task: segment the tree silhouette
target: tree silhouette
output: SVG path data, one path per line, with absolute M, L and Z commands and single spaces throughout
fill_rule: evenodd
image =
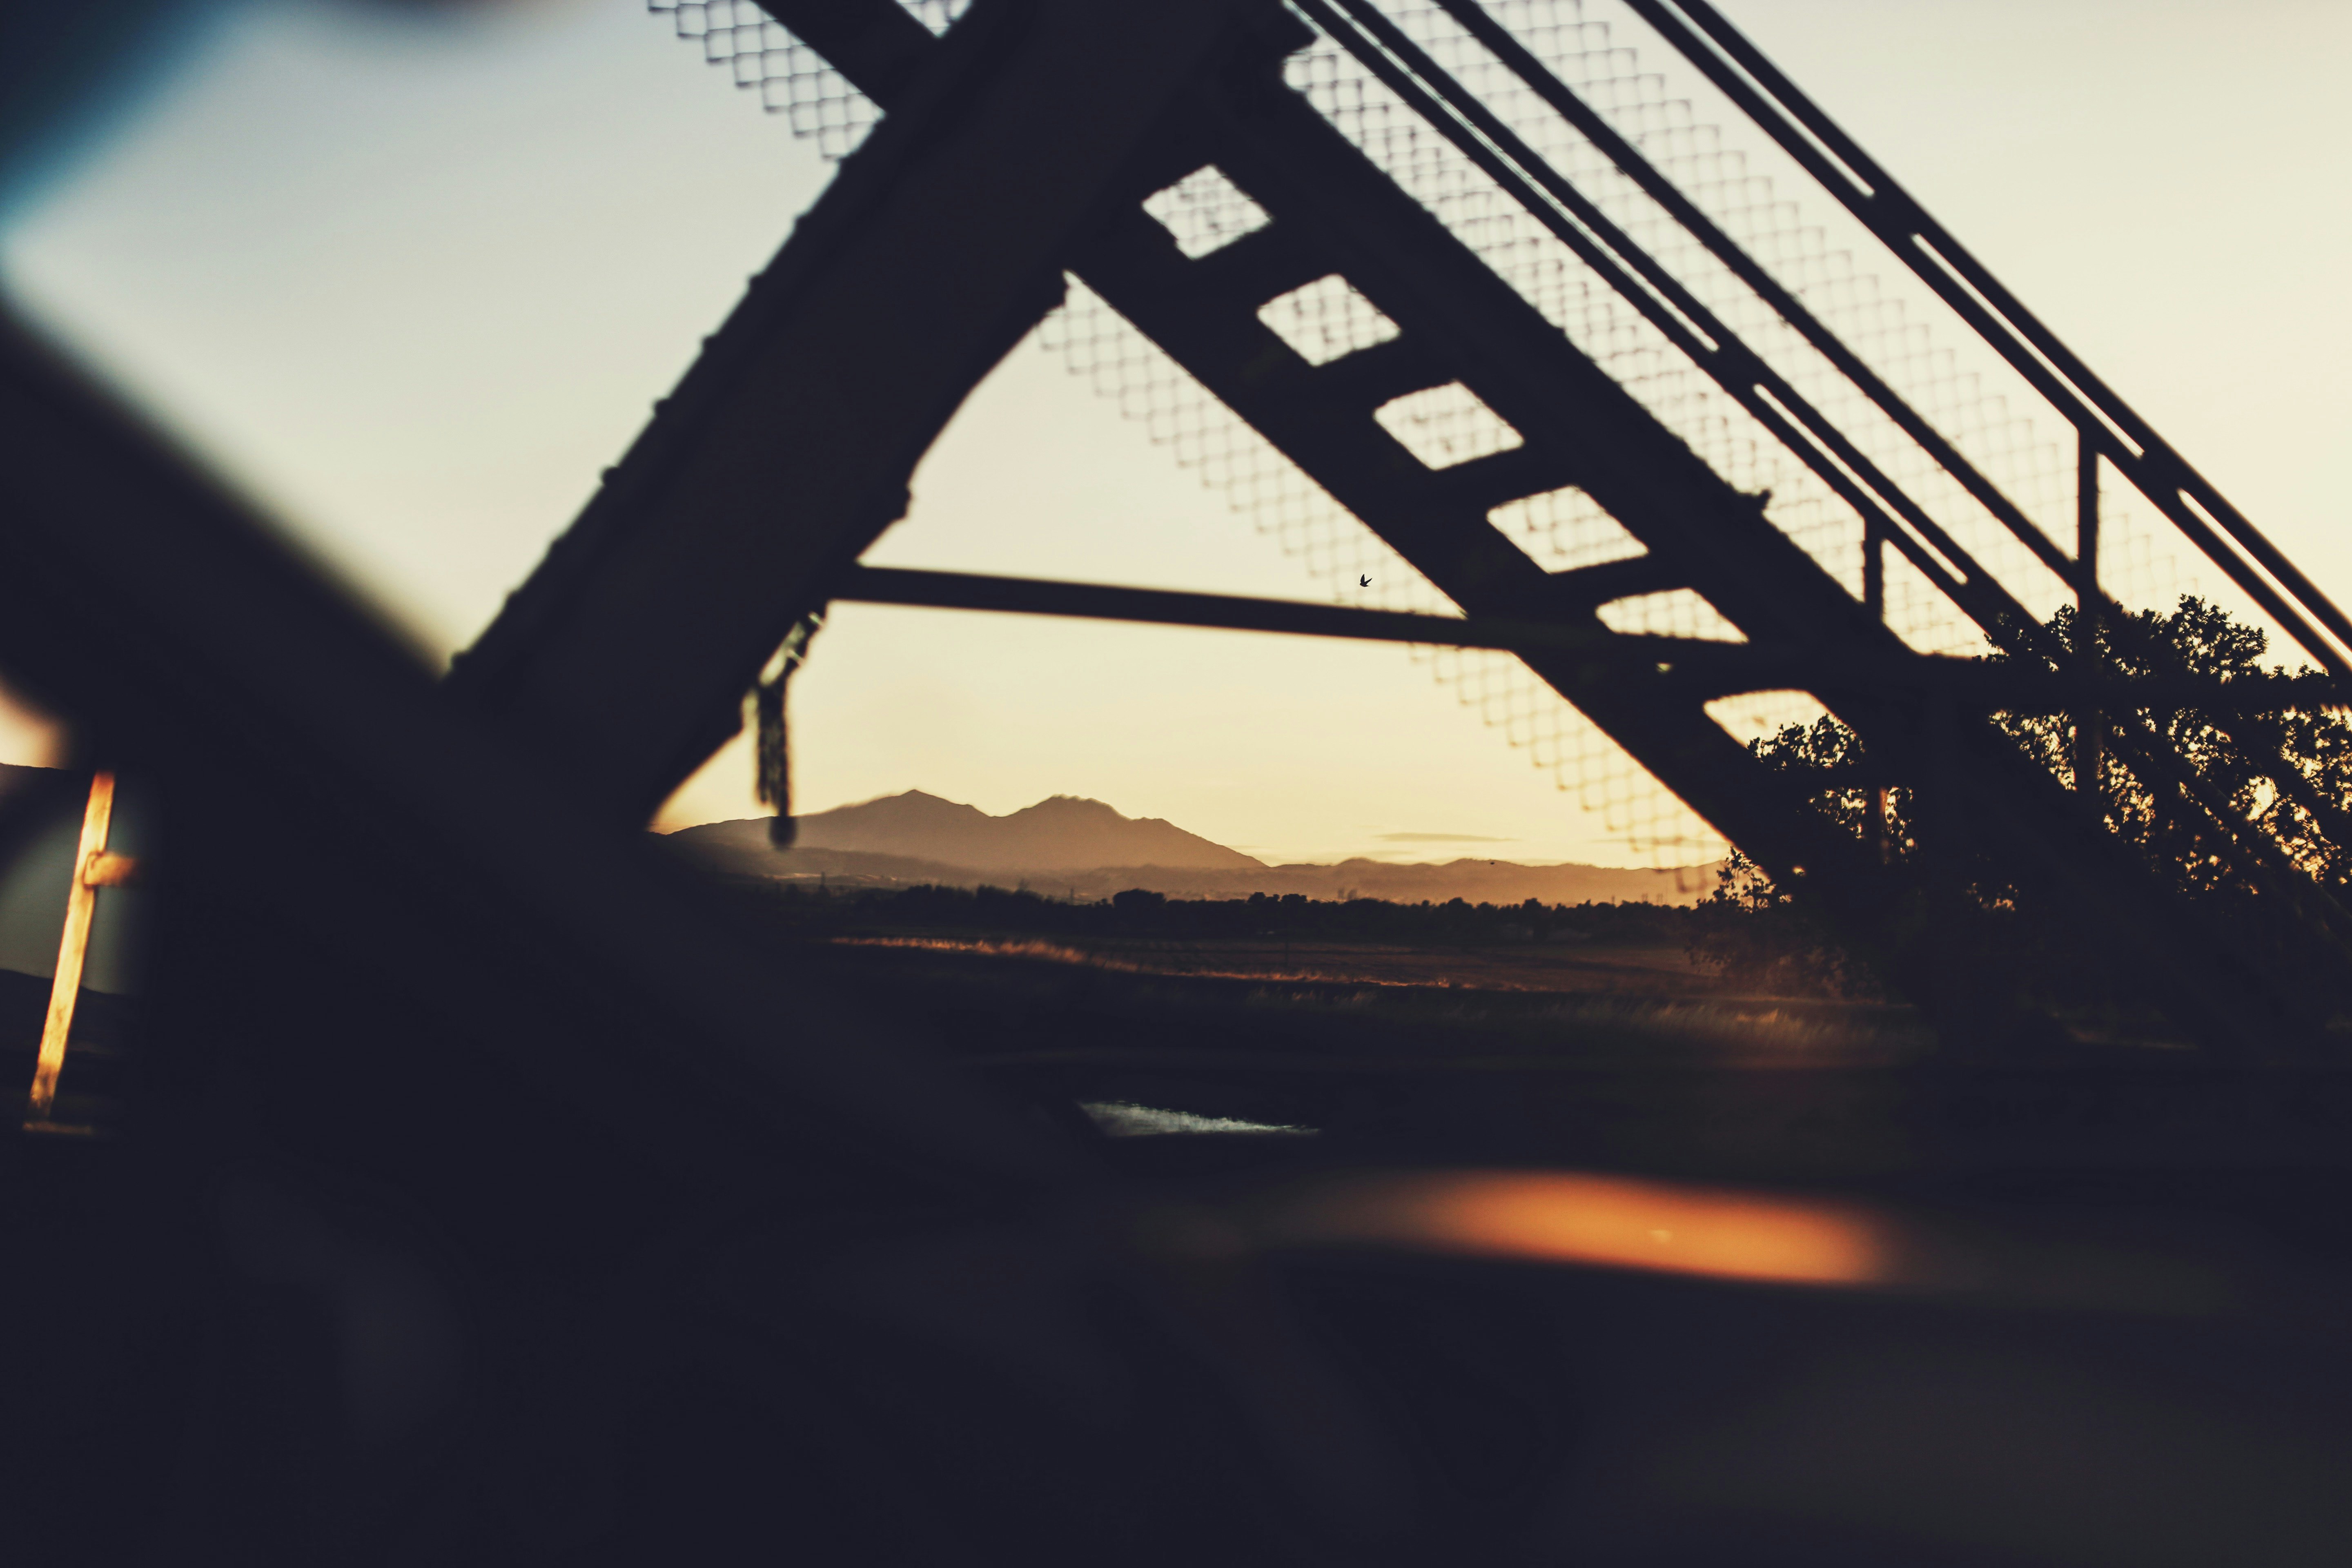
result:
M 2088 772 L 2103 822 L 2174 895 L 2218 906 L 2224 918 L 2263 925 L 2303 916 L 2263 888 L 2284 874 L 2329 903 L 2352 882 L 2352 719 L 2324 702 L 2317 672 L 2264 664 L 2268 636 L 2205 600 L 2185 595 L 2172 612 L 2090 615 L 2067 605 L 2042 626 L 2041 654 L 1990 653 L 1986 667 L 2048 683 L 2095 670 L 2104 710 L 2076 713 L 2025 708 L 1992 712 L 1991 724 L 2069 790 Z M 1874 847 L 1891 883 L 1889 935 L 1965 946 L 2046 1001 L 2085 1002 L 2087 979 L 2063 917 L 2035 906 L 2013 883 L 2014 868 L 1967 840 L 1923 847 L 1923 805 L 1916 784 L 1895 779 L 1874 786 L 1860 737 L 1833 716 L 1752 741 L 1750 752 L 1776 770 L 1822 780 L 1807 795 L 1822 816 Z M 1766 871 L 1735 848 L 1706 906 L 1713 917 L 1692 944 L 1692 955 L 1741 985 L 1847 995 L 1879 994 L 1884 982 Z M 2168 769 L 2134 763 L 2164 752 L 2183 766 Z
M 2306 700 L 2313 671 L 2263 666 L 2268 636 L 2200 598 L 2184 595 L 2170 616 L 2149 610 L 2132 616 L 2086 616 L 2071 605 L 2061 609 L 2045 628 L 2067 655 L 2131 680 L 2210 691 L 2217 700 L 2136 708 L 2116 718 L 2147 725 L 2174 754 L 2183 759 L 2234 815 L 2322 888 L 2341 889 L 2352 876 L 2352 836 L 2340 836 L 2352 815 L 2352 720 Z M 2100 746 L 2095 780 L 2108 825 L 2174 889 L 2193 896 L 2244 894 L 2249 889 L 2245 858 L 2207 813 L 2190 809 L 2179 792 L 2137 775 L 2113 746 Z M 2075 787 L 2081 756 L 2071 721 L 2053 714 L 1997 714 L 1994 721 L 2063 784 Z M 2021 663 L 2008 655 L 1994 655 L 1994 665 Z

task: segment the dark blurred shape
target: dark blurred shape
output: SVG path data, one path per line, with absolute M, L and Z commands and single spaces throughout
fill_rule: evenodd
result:
M 152 783 L 163 814 L 153 966 L 135 1019 L 92 1016 L 133 1070 L 111 1141 L 0 1136 L 0 1334 L 19 1350 L 0 1429 L 0 1516 L 29 1563 L 1232 1564 L 1948 1564 L 2005 1568 L 2346 1561 L 2352 1432 L 2352 1077 L 2338 1056 L 2278 1067 L 2236 1054 L 2271 1016 L 2198 1013 L 2208 1044 L 2019 1061 L 1923 1052 L 1723 1070 L 1692 1038 L 1537 1015 L 1548 1050 L 1487 1055 L 1454 1009 L 1394 1026 L 1346 998 L 1277 1008 L 1255 980 L 1213 1009 L 1150 976 L 1124 992 L 1085 971 L 961 993 L 826 942 L 792 942 L 639 830 L 652 804 L 731 731 L 765 658 L 903 503 L 912 467 L 961 398 L 1055 301 L 1073 258 L 1428 559 L 1447 591 L 1607 639 L 1587 603 L 1454 537 L 1405 469 L 1358 463 L 1371 419 L 1291 419 L 1444 382 L 1456 350 L 1503 389 L 1570 385 L 1591 441 L 1657 458 L 1689 514 L 1613 472 L 1658 539 L 1703 518 L 1738 550 L 1693 555 L 1730 598 L 1745 558 L 1851 627 L 1859 612 L 1528 318 L 1401 191 L 1277 86 L 1303 24 L 1260 0 L 985 0 L 941 38 L 887 0 L 778 0 L 795 29 L 891 109 L 495 632 L 440 684 L 215 482 L 13 321 L 0 316 L 0 662 L 70 722 L 89 763 Z M 1265 356 L 1248 322 L 1272 273 L 1321 276 L 1318 232 L 1395 289 L 1405 348 L 1331 381 Z M 1545 665 L 1678 770 L 1702 708 L 1638 642 Z M 1213 156 L 1265 185 L 1272 221 L 1220 256 L 1187 258 L 1140 203 Z M 1698 781 L 1779 848 L 1836 844 L 1770 772 L 1717 733 Z M 1312 1127 L 1320 1136 L 1098 1137 L 1086 1102 Z M 1899 733 L 1908 656 L 1858 630 L 1895 675 L 1855 698 Z M 1990 793 L 2046 825 L 2056 805 L 1979 753 Z M 2063 801 L 2075 866 L 2098 868 L 2097 826 Z M 1139 926 L 1171 908 L 1139 888 L 1109 911 Z M 1464 463 L 1444 485 L 1555 480 Z M 2223 978 L 2288 1007 L 2267 969 Z
M 1292 1245 L 1381 1246 L 1482 1257 L 1816 1286 L 1884 1287 L 1919 1282 L 1901 1254 L 1900 1234 L 1886 1218 L 1853 1205 L 1692 1188 L 1652 1182 L 1559 1173 L 1452 1172 L 1338 1181 L 1274 1206 L 1261 1222 L 1269 1239 Z
M 78 160 L 161 86 L 204 43 L 213 25 L 250 0 L 0 0 L 0 222 L 12 205 L 45 185 L 68 179 Z M 519 4 L 525 0 L 314 0 L 323 5 L 424 14 L 457 14 Z
M 57 178 L 86 143 L 132 106 L 177 63 L 215 8 L 211 0 L 89 0 L 82 4 L 57 4 L 43 0 L 0 0 L 0 216 L 25 190 L 38 181 Z

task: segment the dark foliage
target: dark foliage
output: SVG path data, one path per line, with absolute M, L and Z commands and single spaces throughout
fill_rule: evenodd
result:
M 1107 901 L 1068 901 L 1028 890 L 923 886 L 894 890 L 821 891 L 790 884 L 761 891 L 772 913 L 814 932 L 857 930 L 952 930 L 1049 935 L 1170 940 L 1271 937 L 1360 941 L 1421 946 L 1475 945 L 1533 942 L 1627 945 L 1686 943 L 1704 915 L 1698 910 L 1643 903 L 1473 905 L 1463 900 L 1406 904 L 1380 900 L 1314 900 L 1300 895 L 1254 895 L 1245 900 L 1175 900 L 1141 889 L 1124 890 Z
M 1869 965 L 1840 943 L 1827 924 L 1735 847 L 1717 871 L 1717 887 L 1699 910 L 1685 948 L 1692 959 L 1739 989 L 1765 994 L 1859 998 L 1881 998 L 1886 987 Z M 1774 736 L 1750 742 L 1756 755 L 1778 768 L 1790 769 L 1843 767 L 1860 760 L 1861 743 L 1853 731 L 1826 716 L 1811 726 L 1787 725 Z M 1815 800 L 1820 808 L 1860 837 L 1865 833 L 1871 797 L 1867 791 L 1825 791 Z M 1884 805 L 1890 829 L 1904 851 L 1913 848 L 1901 809 L 1892 798 Z
M 2263 666 L 2266 635 L 2197 597 L 2184 596 L 2174 612 L 2092 617 L 2064 606 L 2042 627 L 2050 658 L 1989 655 L 1992 665 L 2089 666 L 2113 678 L 2219 687 L 2230 700 L 2105 712 L 2084 732 L 2064 713 L 1993 713 L 1992 723 L 2068 789 L 2094 757 L 2099 805 L 2107 826 L 2177 895 L 2223 906 L 2228 919 L 2262 925 L 2295 916 L 2287 901 L 2263 891 L 2284 876 L 2335 893 L 2352 880 L 2351 834 L 2328 832 L 2352 820 L 2352 721 L 2302 700 L 2285 668 Z M 1882 952 L 1921 942 L 1938 944 L 1971 971 L 2008 975 L 2024 998 L 2062 1006 L 2127 1005 L 2131 999 L 2105 994 L 2072 934 L 2014 884 L 2013 870 L 1947 827 L 1924 847 L 1919 793 L 1899 781 L 1877 792 L 1843 781 L 1811 795 L 1817 810 L 1857 838 L 1872 842 L 1892 884 Z M 1882 995 L 1886 980 L 1757 865 L 1734 850 L 1689 950 L 1730 982 L 1760 989 L 1835 995 Z M 1860 737 L 1832 717 L 1750 742 L 1755 755 L 1780 771 L 1853 779 L 1864 759 Z M 2134 769 L 2133 757 L 2168 752 L 2188 763 L 2220 810 Z
M 2099 738 L 2109 742 L 2138 733 L 2187 761 L 2235 819 L 2323 887 L 2340 889 L 2352 876 L 2347 844 L 2331 839 L 2325 829 L 2352 805 L 2352 724 L 2342 712 L 2300 706 L 2285 692 L 2275 705 L 2260 700 L 2220 713 L 2195 705 L 2110 715 Z M 2189 679 L 2217 683 L 2225 690 L 2282 684 L 2291 678 L 2282 666 L 2263 667 L 2268 639 L 2262 629 L 2235 622 L 2219 606 L 2185 595 L 2174 614 L 2095 619 L 2067 606 L 2046 627 L 2063 653 L 2136 679 Z M 2168 884 L 2188 896 L 2240 898 L 2252 890 L 2242 834 L 2225 830 L 2209 813 L 2136 773 L 2128 763 L 2129 745 L 2100 744 L 2096 781 L 2108 824 Z M 1999 715 L 1995 721 L 2062 782 L 2074 787 L 2080 753 L 2074 724 L 2056 715 Z M 1997 654 L 1991 663 L 2021 662 Z

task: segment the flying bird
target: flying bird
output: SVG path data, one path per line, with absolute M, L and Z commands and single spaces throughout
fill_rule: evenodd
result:
M 1360 586 L 1370 587 L 1371 581 L 1368 575 L 1360 575 Z

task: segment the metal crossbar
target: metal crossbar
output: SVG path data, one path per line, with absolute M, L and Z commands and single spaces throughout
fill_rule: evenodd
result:
M 1637 665 L 1674 675 L 1682 689 L 1709 697 L 1835 684 L 1884 695 L 1941 696 L 1979 712 L 2069 713 L 2087 704 L 2118 711 L 2242 713 L 2352 708 L 2352 693 L 2332 677 L 2315 675 L 2230 680 L 2118 677 L 2081 666 L 2061 672 L 1948 656 L 1927 656 L 1898 665 L 1863 671 L 1825 669 L 1799 652 L 1654 634 L 1600 634 L 1574 626 L 1487 617 L 1453 617 L 1263 598 L 953 572 L 856 565 L 835 577 L 830 598 L 841 602 L 1105 620 L 1128 623 L 1536 653 L 1578 653 L 1596 668 Z

